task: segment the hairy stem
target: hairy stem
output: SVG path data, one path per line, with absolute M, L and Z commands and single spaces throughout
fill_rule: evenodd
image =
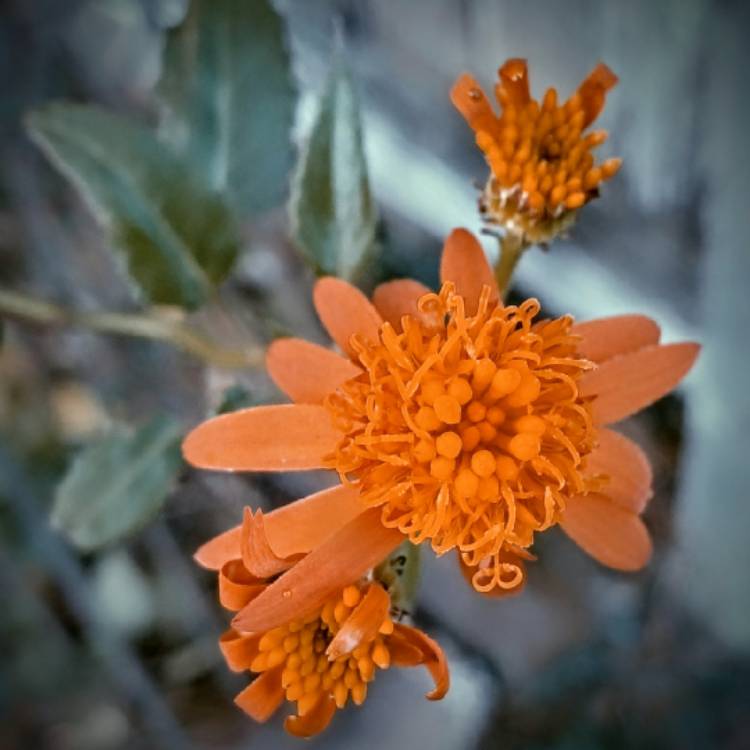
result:
M 217 346 L 210 340 L 179 321 L 175 321 L 149 314 L 137 314 L 102 311 L 91 312 L 75 310 L 9 290 L 0 289 L 0 314 L 48 325 L 61 325 L 85 328 L 96 332 L 145 338 L 166 342 L 210 364 L 227 369 L 261 366 L 263 359 L 263 351 L 257 347 L 240 350 L 227 349 Z

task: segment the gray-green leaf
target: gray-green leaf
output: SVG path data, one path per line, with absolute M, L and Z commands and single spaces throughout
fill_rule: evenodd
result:
M 333 64 L 308 143 L 302 151 L 292 185 L 290 213 L 294 238 L 303 253 L 319 273 L 334 275 L 354 282 L 359 279 L 374 251 L 377 214 L 369 185 L 363 146 L 358 102 L 351 79 L 342 62 L 337 59 Z
M 51 516 L 52 525 L 66 535 L 75 546 L 88 552 L 121 539 L 146 525 L 162 506 L 181 466 L 179 425 L 172 419 L 157 417 L 136 432 L 119 427 L 84 448 L 75 460 L 57 490 Z
M 164 66 L 159 92 L 165 111 L 160 133 L 171 146 L 194 161 L 212 187 L 225 191 L 238 215 L 245 216 L 280 204 L 285 193 L 291 162 L 290 130 L 292 126 L 295 100 L 282 21 L 267 0 L 193 0 L 186 20 L 169 35 L 165 51 Z
M 101 222 L 108 230 L 130 276 L 150 302 L 181 305 L 193 309 L 205 301 L 214 285 L 226 276 L 237 254 L 239 242 L 235 222 L 222 196 L 204 186 L 190 168 L 163 145 L 147 130 L 119 116 L 88 106 L 58 103 L 32 113 L 27 122 L 31 136 L 60 170 L 79 188 Z

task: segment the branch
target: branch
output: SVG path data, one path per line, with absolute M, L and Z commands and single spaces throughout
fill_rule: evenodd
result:
M 137 314 L 110 312 L 91 312 L 74 310 L 12 291 L 0 289 L 0 314 L 48 325 L 61 325 L 84 328 L 97 332 L 138 337 L 166 342 L 210 364 L 227 369 L 260 367 L 265 356 L 261 347 L 251 347 L 242 350 L 226 349 L 218 346 L 183 323 L 148 314 Z

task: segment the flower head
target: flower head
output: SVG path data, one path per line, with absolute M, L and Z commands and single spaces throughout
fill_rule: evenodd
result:
M 481 593 L 500 594 L 520 590 L 536 535 L 557 524 L 598 561 L 621 570 L 638 570 L 652 553 L 648 532 L 639 517 L 652 491 L 649 465 L 637 445 L 607 427 L 667 394 L 690 369 L 699 349 L 694 343 L 659 345 L 659 326 L 644 316 L 629 315 L 577 324 L 568 315 L 554 320 L 539 319 L 539 304 L 533 299 L 516 306 L 503 306 L 481 246 L 470 233 L 459 228 L 447 239 L 441 266 L 442 289 L 436 294 L 414 281 L 394 281 L 377 288 L 371 304 L 356 288 L 336 278 L 321 279 L 313 295 L 320 319 L 347 357 L 294 338 L 274 342 L 268 353 L 269 373 L 296 405 L 260 407 L 218 417 L 198 427 L 184 442 L 184 454 L 193 465 L 230 470 L 268 470 L 335 469 L 342 480 L 337 502 L 347 512 L 321 510 L 317 538 L 305 540 L 310 553 L 262 593 L 265 611 L 289 613 L 303 601 L 317 605 L 381 560 L 407 536 L 414 543 L 428 542 L 440 554 L 456 549 L 468 580 Z M 272 624 L 267 616 L 251 611 L 239 619 L 252 631 Z M 311 514 L 309 499 L 288 514 Z
M 393 620 L 391 597 L 384 586 L 369 576 L 361 578 L 326 597 L 321 603 L 296 612 L 293 616 L 277 619 L 263 630 L 247 631 L 236 623 L 220 638 L 220 645 L 229 667 L 235 671 L 249 671 L 257 676 L 236 698 L 236 703 L 258 722 L 267 721 L 285 700 L 295 704 L 296 713 L 286 718 L 285 727 L 292 734 L 308 738 L 327 727 L 337 709 L 343 709 L 349 700 L 360 706 L 365 700 L 369 684 L 379 672 L 393 666 L 426 665 L 433 677 L 436 687 L 426 696 L 431 700 L 441 699 L 448 690 L 449 678 L 446 661 L 438 644 L 419 630 Z M 201 548 L 196 555 L 198 562 L 219 572 L 219 593 L 222 604 L 230 610 L 241 612 L 264 606 L 259 596 L 268 588 L 271 577 L 294 567 L 299 552 L 285 559 L 273 551 L 273 546 L 286 521 L 284 508 L 266 516 L 246 510 L 243 525 L 216 537 Z M 330 502 L 329 494 L 323 494 L 313 504 Z M 297 548 L 303 549 L 309 544 L 302 542 Z M 258 575 L 264 570 L 269 577 Z
M 496 115 L 477 81 L 466 73 L 458 79 L 451 92 L 452 101 L 475 132 L 477 143 L 492 170 L 479 204 L 485 219 L 521 236 L 527 242 L 546 242 L 569 226 L 574 219 L 576 211 L 598 194 L 599 185 L 617 173 L 621 159 L 610 159 L 596 165 L 591 150 L 606 140 L 606 131 L 584 132 L 603 108 L 606 92 L 616 84 L 617 78 L 606 65 L 599 64 L 566 102 L 558 104 L 556 89 L 549 87 L 541 103 L 530 96 L 526 60 L 510 59 L 498 71 L 499 81 L 494 90 L 502 113 Z

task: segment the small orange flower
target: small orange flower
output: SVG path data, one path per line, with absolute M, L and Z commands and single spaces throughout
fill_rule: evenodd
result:
M 221 636 L 220 646 L 229 667 L 235 671 L 250 671 L 259 675 L 236 697 L 235 702 L 256 721 L 263 722 L 269 719 L 285 699 L 296 704 L 296 714 L 286 718 L 285 727 L 292 735 L 308 737 L 324 731 L 336 710 L 344 708 L 349 698 L 358 706 L 364 702 L 369 684 L 379 671 L 394 666 L 425 665 L 432 675 L 436 687 L 425 696 L 431 700 L 441 699 L 449 688 L 449 676 L 445 657 L 438 644 L 422 632 L 392 619 L 390 595 L 379 582 L 362 578 L 329 596 L 320 604 L 298 612 L 293 617 L 269 618 L 264 629 L 252 633 L 235 626 Z M 219 594 L 222 605 L 233 611 L 256 610 L 264 604 L 258 599 L 268 586 L 269 578 L 293 567 L 310 543 L 306 530 L 299 529 L 296 540 L 285 534 L 286 551 L 301 550 L 282 557 L 273 550 L 271 541 L 289 521 L 289 511 L 283 508 L 265 516 L 259 511 L 254 515 L 246 508 L 243 525 L 211 540 L 196 552 L 196 559 L 203 566 L 219 572 Z M 335 494 L 321 493 L 309 503 L 319 510 L 333 510 L 337 502 Z
M 343 484 L 293 505 L 273 544 L 280 558 L 292 551 L 285 540 L 315 516 L 303 550 L 311 552 L 261 594 L 264 609 L 237 615 L 244 628 L 255 631 L 269 626 L 268 611 L 287 613 L 319 605 L 377 563 L 406 538 L 417 544 L 428 541 L 439 555 L 455 548 L 472 587 L 485 594 L 517 592 L 525 581 L 525 565 L 536 534 L 558 524 L 585 550 L 605 565 L 622 570 L 637 570 L 649 560 L 652 545 L 640 516 L 651 494 L 651 468 L 637 445 L 606 426 L 640 410 L 673 389 L 691 367 L 700 347 L 691 343 L 659 345 L 659 326 L 644 316 L 627 315 L 575 325 L 570 315 L 554 320 L 538 320 L 539 305 L 534 299 L 517 306 L 503 306 L 481 246 L 469 232 L 458 228 L 447 238 L 441 266 L 442 289 L 436 294 L 413 280 L 394 281 L 377 287 L 371 304 L 360 291 L 340 279 L 323 278 L 315 286 L 314 301 L 321 320 L 347 357 L 297 339 L 278 340 L 268 349 L 268 373 L 296 404 L 258 407 L 215 418 L 194 429 L 182 446 L 187 460 L 198 467 L 240 471 L 335 469 Z
M 526 60 L 510 59 L 499 70 L 499 81 L 494 90 L 502 112 L 497 116 L 476 80 L 466 73 L 458 79 L 451 92 L 451 100 L 475 132 L 477 144 L 486 158 L 492 172 L 480 201 L 480 207 L 485 219 L 521 236 L 526 243 L 546 242 L 571 225 L 578 209 L 598 195 L 600 184 L 614 175 L 620 168 L 621 160 L 614 158 L 595 165 L 591 150 L 606 141 L 606 131 L 583 132 L 597 117 L 604 105 L 606 92 L 617 83 L 617 78 L 606 65 L 599 64 L 565 103 L 558 106 L 556 89 L 548 89 L 541 104 L 530 96 Z

